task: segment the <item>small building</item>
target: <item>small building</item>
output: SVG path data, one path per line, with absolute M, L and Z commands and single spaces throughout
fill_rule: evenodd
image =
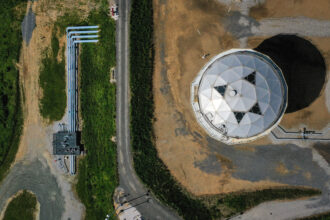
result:
M 53 134 L 53 154 L 56 155 L 80 155 L 80 148 L 77 143 L 77 136 L 76 132 L 63 131 L 59 131 L 59 132 Z

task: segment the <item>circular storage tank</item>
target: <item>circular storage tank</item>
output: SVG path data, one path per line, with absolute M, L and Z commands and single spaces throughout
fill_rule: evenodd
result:
M 210 60 L 202 69 L 192 84 L 191 91 L 191 102 L 196 116 L 199 123 L 207 132 L 212 137 L 228 144 L 246 143 L 269 133 L 280 121 L 284 113 L 287 106 L 287 86 L 282 73 L 278 66 L 267 56 L 253 50 L 245 49 L 233 49 L 219 54 Z

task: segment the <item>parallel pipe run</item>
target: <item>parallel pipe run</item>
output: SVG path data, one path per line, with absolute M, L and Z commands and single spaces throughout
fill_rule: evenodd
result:
M 73 44 L 82 43 L 95 43 L 99 41 L 97 40 L 77 40 L 73 42 L 75 43 Z
M 74 30 L 85 29 L 94 29 L 100 27 L 97 25 L 95 26 L 78 26 L 68 27 L 66 28 L 66 32 L 68 32 L 69 30 L 73 30 L 76 29 Z
M 98 26 L 78 26 L 74 27 L 67 27 L 66 29 L 67 37 L 66 35 L 67 41 L 67 73 L 68 95 L 68 113 L 69 121 L 68 119 L 69 127 L 69 132 L 75 132 L 77 128 L 76 126 L 77 118 L 77 101 L 78 103 L 77 88 L 78 84 L 77 84 L 78 54 L 78 48 L 76 45 L 80 43 L 94 43 L 98 42 L 98 35 L 90 35 L 95 34 L 99 32 L 99 30 L 92 30 L 100 27 Z M 75 156 L 70 154 L 70 174 L 73 175 L 75 174 Z M 86 39 L 88 40 L 81 40 Z
M 97 33 L 100 31 L 98 30 L 92 30 L 88 31 L 72 31 L 67 33 L 67 34 L 70 38 L 72 34 L 88 34 Z
M 325 141 L 329 142 L 330 140 L 330 139 L 326 138 L 311 138 L 305 137 L 307 138 L 299 137 L 281 137 L 277 135 L 272 131 L 271 130 L 271 134 L 276 138 L 274 139 L 283 140 L 297 140 L 312 141 Z
M 77 39 L 92 38 L 96 38 L 99 36 L 97 35 L 75 35 L 70 38 L 72 39 Z

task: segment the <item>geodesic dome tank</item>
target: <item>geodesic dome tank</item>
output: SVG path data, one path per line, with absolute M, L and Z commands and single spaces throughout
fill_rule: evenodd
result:
M 287 86 L 283 74 L 277 65 L 267 56 L 253 50 L 245 49 L 233 49 L 219 54 L 210 60 L 202 69 L 192 84 L 191 91 L 191 102 L 196 116 L 199 123 L 208 133 L 212 137 L 228 144 L 243 143 L 251 141 L 268 133 L 278 124 L 284 113 L 287 106 Z

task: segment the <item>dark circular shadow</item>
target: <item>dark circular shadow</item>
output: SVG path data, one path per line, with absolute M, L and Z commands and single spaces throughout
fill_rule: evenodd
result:
M 288 105 L 286 111 L 286 113 L 294 112 L 302 109 L 308 106 L 319 96 L 325 82 L 326 76 L 326 68 L 324 58 L 316 47 L 311 43 L 309 41 L 295 35 L 277 35 L 263 41 L 255 50 L 268 55 L 282 70 L 288 86 Z

